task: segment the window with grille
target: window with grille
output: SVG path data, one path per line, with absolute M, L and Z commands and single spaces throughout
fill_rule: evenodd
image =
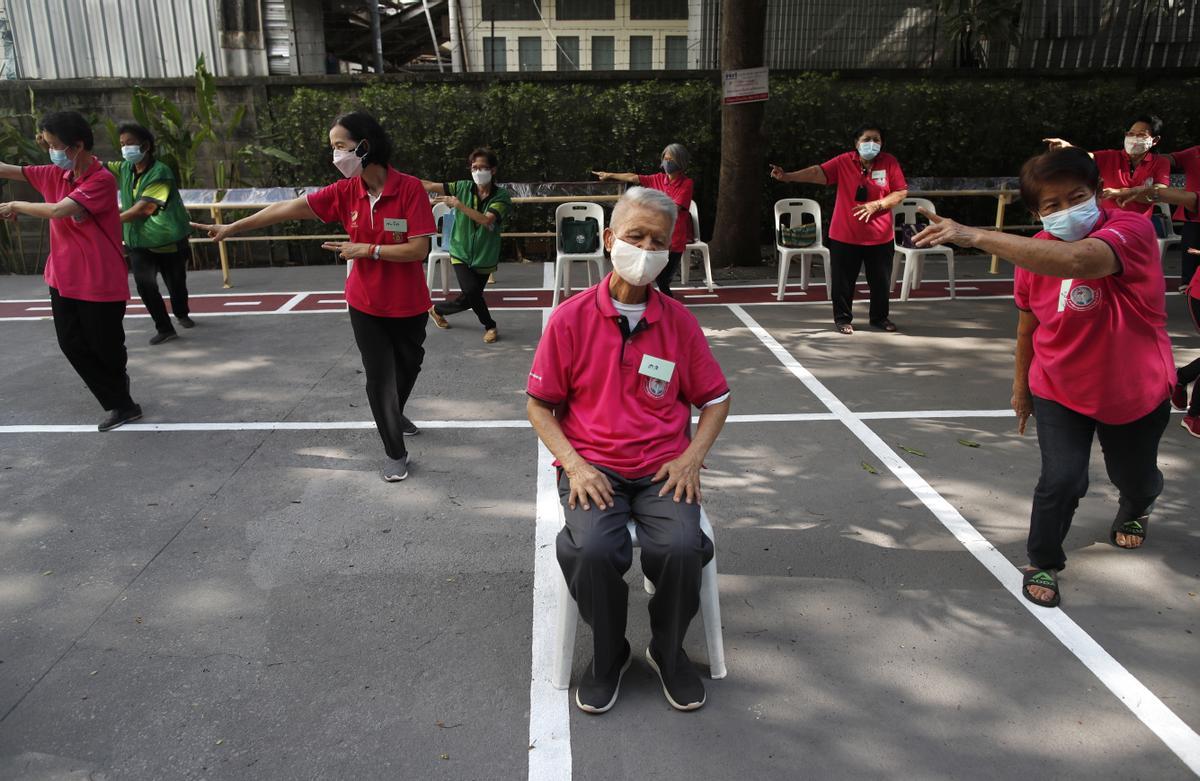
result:
M 497 21 L 520 21 L 537 20 L 541 18 L 539 13 L 540 7 L 539 0 L 483 0 L 482 7 L 482 18 L 484 22 Z
M 653 38 L 649 36 L 631 36 L 629 40 L 630 47 L 629 52 L 629 70 L 651 70 L 653 66 Z
M 557 0 L 555 7 L 556 19 L 565 21 L 580 20 L 615 20 L 615 0 Z
M 580 56 L 579 58 L 580 39 L 576 36 L 561 36 L 556 39 L 556 49 L 557 71 L 574 71 L 579 70 Z
M 615 69 L 615 59 L 614 55 L 615 45 L 615 40 L 613 36 L 594 36 L 592 40 L 591 69 L 595 71 L 610 71 Z
M 635 20 L 688 20 L 688 0 L 630 0 L 630 19 Z

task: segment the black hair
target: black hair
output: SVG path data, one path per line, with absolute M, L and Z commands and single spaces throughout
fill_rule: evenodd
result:
M 495 152 L 491 149 L 487 147 L 477 147 L 468 156 L 467 160 L 469 165 L 474 163 L 475 158 L 482 156 L 486 159 L 489 168 L 496 168 L 498 165 L 498 158 Z
M 362 111 L 354 111 L 338 117 L 333 126 L 341 126 L 347 130 L 352 140 L 359 142 L 365 141 L 367 151 L 363 158 L 363 165 L 376 164 L 386 167 L 389 165 L 393 149 L 390 139 L 382 127 L 374 117 Z
M 878 132 L 882 143 L 886 141 L 886 133 L 880 124 L 876 123 L 864 123 L 855 130 L 852 137 L 852 142 L 856 144 L 859 138 L 868 130 L 874 130 Z
M 118 128 L 118 135 L 128 134 L 134 136 L 139 142 L 139 146 L 147 146 L 146 154 L 153 155 L 155 150 L 155 138 L 152 132 L 144 126 L 135 122 L 129 121 L 121 124 Z
M 45 131 L 54 135 L 68 147 L 72 146 L 82 141 L 84 149 L 90 151 L 94 144 L 94 137 L 92 129 L 88 122 L 80 113 L 73 111 L 61 111 L 50 113 L 44 116 L 39 123 L 39 130 Z
M 1135 124 L 1141 122 L 1149 125 L 1151 137 L 1161 137 L 1163 130 L 1163 121 L 1156 115 L 1147 113 L 1134 116 L 1127 127 L 1131 127 Z
M 1031 158 L 1025 162 L 1020 171 L 1020 193 L 1025 205 L 1033 212 L 1038 213 L 1042 188 L 1048 183 L 1066 181 L 1087 186 L 1094 191 L 1098 191 L 1100 184 L 1100 172 L 1093 158 L 1084 150 L 1077 147 L 1066 147 L 1045 152 Z

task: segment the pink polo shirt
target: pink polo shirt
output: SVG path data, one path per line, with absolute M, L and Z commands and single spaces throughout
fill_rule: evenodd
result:
M 650 288 L 645 315 L 628 341 L 624 339 L 609 290 L 610 274 L 598 285 L 567 300 L 554 311 L 537 348 L 527 383 L 527 394 L 551 405 L 565 405 L 559 421 L 567 440 L 588 463 L 609 469 L 630 480 L 652 475 L 663 464 L 683 454 L 690 442 L 691 407 L 700 407 L 728 393 L 728 384 L 694 316 L 680 303 Z M 666 382 L 639 372 L 645 355 L 674 362 L 674 370 Z
M 829 184 L 837 187 L 837 193 L 828 235 L 833 240 L 856 245 L 875 245 L 893 242 L 895 238 L 893 217 L 890 210 L 877 211 L 866 223 L 855 217 L 854 210 L 859 203 L 878 200 L 893 192 L 909 189 L 896 157 L 884 152 L 879 153 L 864 173 L 857 151 L 850 151 L 835 157 L 820 165 Z M 862 202 L 855 199 L 860 184 L 866 186 L 866 197 Z
M 1121 150 L 1097 150 L 1093 155 L 1101 174 L 1102 186 L 1106 188 L 1117 189 L 1140 187 L 1150 184 L 1169 184 L 1170 165 L 1166 158 L 1149 151 L 1134 170 L 1130 169 L 1131 158 L 1122 148 Z M 1148 217 L 1155 209 L 1154 204 L 1137 201 L 1132 201 L 1119 208 L 1114 200 L 1106 199 L 1101 201 L 1101 207 L 1113 210 L 1119 209 Z
M 1187 191 L 1200 194 L 1200 144 L 1172 154 L 1176 164 L 1185 173 L 1185 187 Z M 1178 206 L 1174 216 L 1177 221 L 1200 222 L 1200 209 L 1189 211 L 1182 206 Z
M 81 175 L 50 165 L 26 166 L 22 170 L 27 181 L 52 205 L 68 197 L 85 209 L 75 216 L 50 220 L 50 248 L 43 279 L 63 297 L 96 302 L 128 301 L 130 297 L 127 266 L 124 255 L 116 179 L 99 160 L 93 159 L 92 165 Z
M 387 178 L 379 199 L 372 206 L 367 189 L 360 176 L 343 179 L 306 196 L 308 204 L 318 218 L 325 222 L 340 222 L 349 235 L 351 242 L 388 245 L 407 243 L 410 239 L 437 234 L 428 195 L 416 178 L 389 167 Z M 400 318 L 422 315 L 432 306 L 422 264 L 418 261 L 400 263 L 367 257 L 355 259 L 345 285 L 345 298 L 350 307 L 374 316 Z
M 1039 323 L 1033 335 L 1033 356 L 1029 377 L 1030 391 L 1040 397 L 1049 399 L 1103 423 L 1117 425 L 1132 422 L 1150 413 L 1170 395 L 1176 377 L 1166 325 L 1165 284 L 1155 231 L 1149 219 L 1126 211 L 1104 209 L 1100 220 L 1089 236 L 1110 245 L 1122 267 L 1118 273 L 1099 279 L 1063 279 L 1039 274 L 1017 267 L 1014 278 L 1014 298 L 1018 308 L 1034 313 Z M 1033 238 L 1054 241 L 1059 240 L 1043 230 Z
M 639 185 L 657 190 L 666 194 L 676 203 L 678 210 L 669 250 L 673 252 L 683 252 L 691 238 L 690 204 L 692 200 L 694 184 L 692 179 L 682 175 L 672 181 L 665 172 L 651 175 L 639 175 Z

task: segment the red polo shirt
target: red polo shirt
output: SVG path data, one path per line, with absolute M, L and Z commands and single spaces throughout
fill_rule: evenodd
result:
M 344 179 L 308 195 L 307 200 L 316 217 L 325 222 L 340 222 L 354 243 L 384 244 L 405 244 L 411 239 L 437 234 L 428 196 L 416 178 L 389 167 L 387 179 L 380 197 L 372 208 L 367 189 L 360 176 Z M 432 305 L 421 262 L 417 261 L 400 263 L 370 258 L 356 258 L 346 282 L 345 295 L 348 306 L 371 315 L 382 317 L 411 317 L 427 312 Z
M 651 175 L 639 175 L 639 186 L 655 189 L 665 193 L 676 203 L 678 209 L 669 251 L 682 253 L 691 239 L 690 205 L 692 200 L 694 184 L 692 179 L 686 176 L 680 176 L 673 181 L 665 172 Z
M 605 467 L 630 480 L 653 475 L 663 464 L 683 454 L 690 442 L 691 407 L 700 407 L 728 393 L 728 385 L 696 319 L 685 306 L 650 287 L 645 315 L 627 342 L 623 335 L 609 290 L 610 274 L 598 285 L 571 298 L 555 309 L 537 348 L 527 383 L 527 394 L 552 405 L 566 405 L 558 420 L 568 441 L 589 464 Z M 667 381 L 640 373 L 644 356 L 674 362 L 673 372 Z
M 80 215 L 50 220 L 50 249 L 44 273 L 46 283 L 64 297 L 95 302 L 127 301 L 130 297 L 127 268 L 123 248 L 116 179 L 99 160 L 93 159 L 92 164 L 81 176 L 53 165 L 27 166 L 22 169 L 25 178 L 43 197 L 47 203 L 57 203 L 68 197 L 85 209 Z
M 1032 312 L 1040 322 L 1033 335 L 1034 353 L 1029 376 L 1030 391 L 1040 397 L 1049 399 L 1103 423 L 1117 425 L 1132 422 L 1152 412 L 1170 393 L 1177 379 L 1166 329 L 1165 285 L 1155 230 L 1149 219 L 1126 211 L 1106 209 L 1088 238 L 1100 239 L 1112 248 L 1123 268 L 1117 273 L 1100 279 L 1063 279 L 1039 274 L 1017 267 L 1014 277 L 1014 298 L 1018 308 Z M 1033 238 L 1054 241 L 1059 240 L 1044 230 Z
M 900 166 L 895 157 L 883 151 L 864 170 L 857 152 L 851 151 L 834 157 L 821 165 L 828 183 L 837 187 L 836 199 L 828 235 L 834 240 L 857 245 L 876 245 L 895 241 L 894 224 L 891 209 L 876 212 L 866 223 L 854 216 L 854 209 L 859 203 L 878 200 L 894 192 L 907 189 L 907 184 Z M 860 185 L 865 185 L 867 191 L 865 201 L 858 201 L 855 197 Z
M 1194 146 L 1187 149 L 1173 153 L 1175 164 L 1185 172 L 1185 190 L 1200 194 L 1200 146 Z M 1196 211 L 1189 211 L 1180 205 L 1175 212 L 1175 219 L 1190 222 L 1200 222 L 1200 208 Z
M 1101 174 L 1103 188 L 1120 189 L 1144 186 L 1150 184 L 1169 185 L 1170 164 L 1165 158 L 1151 151 L 1147 153 L 1135 169 L 1131 171 L 1130 164 L 1130 156 L 1123 150 L 1097 150 L 1093 155 Z M 1136 201 L 1132 201 L 1119 208 L 1113 199 L 1103 199 L 1101 203 L 1102 208 L 1114 210 L 1119 209 L 1148 217 L 1154 210 L 1154 204 Z

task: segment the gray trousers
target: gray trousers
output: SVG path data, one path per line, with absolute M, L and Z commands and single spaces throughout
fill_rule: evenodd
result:
M 636 522 L 643 571 L 656 588 L 649 605 L 653 647 L 663 662 L 663 675 L 673 675 L 689 624 L 698 610 L 702 569 L 714 556 L 714 545 L 700 529 L 700 506 L 657 495 L 664 481 L 653 483 L 650 477 L 629 480 L 598 466 L 614 487 L 614 504 L 602 511 L 592 501 L 590 510 L 568 508 L 569 478 L 560 469 L 558 488 L 567 523 L 557 537 L 557 558 L 582 619 L 593 629 L 595 675 L 602 676 L 619 664 L 624 647 L 628 605 L 628 587 L 623 577 L 632 564 L 632 542 L 625 525 L 632 519 Z

